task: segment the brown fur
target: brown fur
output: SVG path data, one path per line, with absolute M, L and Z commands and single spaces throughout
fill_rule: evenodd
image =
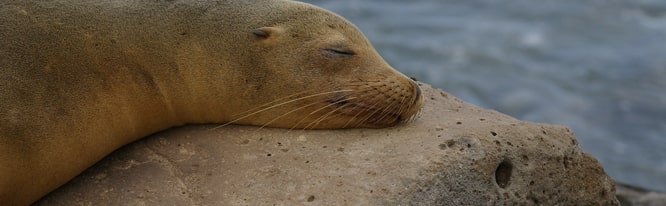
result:
M 9 1 L 0 2 L 0 130 L 0 202 L 4 205 L 21 205 L 30 203 L 64 183 L 112 151 L 132 141 L 167 128 L 188 123 L 232 123 L 291 128 L 388 127 L 409 119 L 419 110 L 422 100 L 418 85 L 392 68 L 381 58 L 362 34 L 350 23 L 334 14 L 307 4 L 288 1 L 244 0 L 215 2 L 165 1 L 108 1 L 88 2 L 71 0 L 41 1 Z

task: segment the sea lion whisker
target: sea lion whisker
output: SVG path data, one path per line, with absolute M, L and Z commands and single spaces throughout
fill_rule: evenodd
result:
M 349 121 L 347 121 L 343 127 L 343 128 L 347 128 L 353 121 L 357 121 L 354 125 L 359 125 L 365 122 L 365 121 L 360 119 L 359 116 L 360 115 L 365 111 L 367 111 L 368 110 L 358 105 L 353 105 L 354 107 L 355 108 L 351 110 L 359 109 L 359 113 L 358 111 L 353 117 L 351 117 Z M 362 120 L 360 121 L 357 120 Z M 350 126 L 353 127 L 355 126 Z
M 298 101 L 309 98 L 311 98 L 315 97 L 332 93 L 341 92 L 347 91 L 345 90 L 337 90 L 339 91 L 324 92 L 305 96 L 294 99 L 273 105 L 248 114 L 228 122 L 216 127 L 209 129 L 210 130 L 214 130 L 237 122 L 241 120 L 260 113 L 281 106 Z
M 291 128 L 293 129 L 299 125 L 304 120 L 308 117 L 322 110 L 332 106 L 335 105 L 342 105 L 341 107 L 349 103 L 349 101 L 355 99 L 362 98 L 365 96 L 357 97 L 347 97 L 355 93 L 362 93 L 373 90 L 371 89 L 367 89 L 363 90 L 355 90 L 351 91 L 354 93 L 332 100 L 328 101 L 329 104 L 326 105 L 312 112 L 304 117 Z M 307 129 L 310 125 L 309 123 L 307 126 L 302 129 Z M 341 127 L 346 129 L 346 126 Z M 340 108 L 336 110 L 339 110 L 343 108 Z
M 349 123 L 351 123 L 352 120 L 356 120 L 358 117 L 360 115 L 364 112 L 362 111 L 367 111 L 370 109 L 366 108 L 364 108 L 359 105 L 355 104 L 355 108 L 360 108 L 360 111 L 353 116 L 351 120 L 346 123 L 344 127 L 347 127 Z M 380 101 L 376 101 L 373 105 L 368 108 L 373 108 L 374 107 L 378 104 L 380 103 Z M 367 117 L 365 120 L 361 121 L 360 121 L 356 124 L 361 124 L 367 120 Z M 367 94 L 363 97 L 367 96 L 371 96 L 374 94 Z
M 384 102 L 380 100 L 376 100 L 375 103 L 370 106 L 362 107 L 360 107 L 364 110 L 359 111 L 359 115 L 363 113 L 364 111 L 370 113 L 366 113 L 360 121 L 355 125 L 352 127 L 357 127 L 362 124 L 364 123 L 371 122 L 375 123 L 379 122 L 383 119 L 382 117 L 383 115 L 376 119 L 369 120 L 371 119 L 369 118 L 376 117 L 375 115 L 379 112 L 383 113 L 385 115 L 389 114 L 388 113 L 386 107 L 380 107 L 376 106 L 379 105 Z
M 416 112 L 412 114 L 407 118 L 403 121 L 406 122 L 411 122 L 418 118 L 421 114 L 422 110 L 420 107 Z M 404 109 L 406 110 L 401 111 L 400 114 L 401 114 L 406 111 L 413 109 L 414 109 L 414 105 L 410 104 Z M 424 96 L 415 96 L 413 102 L 417 102 L 422 101 L 423 97 Z M 416 88 L 419 89 L 420 91 L 420 88 Z
M 357 79 L 359 80 L 354 80 L 349 82 L 374 82 L 372 83 L 381 82 L 389 82 L 391 81 L 381 80 L 365 80 Z
M 361 105 L 357 104 L 351 104 L 355 107 L 351 109 L 353 110 L 351 111 L 359 109 L 358 110 L 358 112 L 353 116 L 351 118 L 343 127 L 343 128 L 347 128 L 352 121 L 354 121 L 358 120 L 359 115 L 360 115 L 365 111 L 373 110 L 370 108 L 376 107 L 376 105 L 380 103 L 380 101 L 376 101 L 373 105 L 369 107 L 365 107 Z M 369 96 L 374 96 L 378 94 L 366 94 L 363 96 L 361 96 L 357 98 L 362 99 Z M 360 121 L 356 122 L 355 126 L 356 125 L 359 125 L 364 123 L 367 118 L 366 116 L 365 120 Z M 365 91 L 370 91 L 375 90 L 371 88 Z
M 316 119 L 312 122 L 304 127 L 303 129 L 307 129 L 308 128 L 312 129 L 316 127 L 317 125 L 330 116 L 334 113 L 346 107 L 351 104 L 345 104 L 341 106 L 336 108 Z M 326 107 L 334 105 L 336 105 L 336 102 L 331 102 L 333 103 L 329 103 Z M 345 100 L 339 100 L 341 101 L 345 101 L 349 99 L 343 99 Z M 311 126 L 313 127 L 310 127 Z
M 419 118 L 422 114 L 423 113 L 423 109 L 421 108 L 419 108 L 416 112 L 409 117 L 405 122 L 412 122 Z M 412 108 L 411 106 L 410 109 Z
M 372 113 L 368 114 L 360 123 L 367 122 L 369 122 L 371 117 L 374 117 L 377 112 L 381 111 L 382 113 L 383 114 L 375 119 L 371 120 L 371 122 L 380 122 L 390 115 L 395 115 L 395 113 L 388 112 L 387 110 L 392 107 L 396 104 L 396 102 L 392 102 L 392 103 L 383 107 L 377 107 L 375 106 L 382 102 L 381 100 L 377 100 L 377 102 L 370 107 L 367 108 L 367 110 L 372 110 Z M 357 126 L 359 125 L 354 125 Z
M 386 106 L 383 112 L 384 112 L 384 114 L 381 118 L 380 116 L 380 120 L 383 120 L 387 118 L 392 118 L 390 117 L 396 118 L 398 122 L 402 122 L 403 121 L 400 116 L 399 114 L 401 114 L 400 107 L 405 106 L 404 101 L 392 101 L 392 103 Z M 388 109 L 393 109 L 397 106 L 398 106 L 398 110 L 393 112 L 387 112 Z
M 278 98 L 269 102 L 265 103 L 261 105 L 248 110 L 234 115 L 235 116 L 240 116 L 253 112 L 262 108 L 267 107 L 276 103 L 276 102 L 280 102 L 286 99 L 289 99 L 296 96 L 308 93 L 309 92 L 313 91 L 316 89 L 311 89 L 309 90 L 303 91 L 288 95 L 284 97 Z
M 290 128 L 290 131 L 294 129 L 299 125 L 306 119 L 312 115 L 315 114 L 320 111 L 327 108 L 338 104 L 342 102 L 346 102 L 350 100 L 357 98 L 355 97 L 353 98 L 349 98 L 339 99 L 338 101 L 330 102 L 324 106 L 311 112 L 307 115 L 305 116 Z M 311 121 L 311 123 L 302 128 L 304 130 L 308 128 L 312 123 Z M 311 104 L 312 105 L 319 103 L 321 103 L 322 102 L 318 102 Z M 315 121 L 319 120 L 319 118 L 315 120 Z M 345 128 L 344 126 L 341 128 Z
M 358 116 L 365 110 L 359 106 L 355 104 L 354 103 L 354 108 L 352 108 L 352 111 L 356 109 L 362 109 L 358 112 L 347 121 L 343 127 L 343 128 L 347 128 L 350 124 L 351 123 L 354 121 L 358 120 Z
M 240 116 L 245 115 L 245 114 L 254 112 L 255 110 L 259 110 L 262 108 L 264 108 L 274 104 L 277 102 L 280 102 L 284 100 L 285 99 L 289 99 L 291 98 L 299 95 L 304 93 L 306 92 L 299 92 L 297 93 L 280 98 L 279 98 L 263 104 L 261 105 L 248 110 L 237 114 L 234 116 Z
M 401 97 L 398 102 L 399 106 L 396 112 L 395 113 L 397 114 L 402 114 L 402 113 L 410 108 L 410 105 L 406 103 L 407 97 L 407 96 L 401 94 L 400 97 Z M 407 119 L 400 119 L 400 121 L 404 121 Z M 398 115 L 398 119 L 399 118 L 401 117 Z
M 354 102 L 349 102 L 349 100 L 358 99 L 363 99 L 368 96 L 372 96 L 376 94 L 370 94 L 366 93 L 366 92 L 375 90 L 372 88 L 366 88 L 368 89 L 360 90 L 356 90 L 352 93 L 344 97 L 339 98 L 327 105 L 319 109 L 320 110 L 330 106 L 338 104 L 342 102 L 346 103 L 342 105 L 338 108 L 331 112 L 335 112 L 340 110 L 350 105 L 357 107 L 359 107 L 358 105 L 353 103 Z M 331 113 L 329 112 L 324 116 L 317 119 L 315 124 L 313 126 L 311 122 L 308 126 L 304 127 L 304 129 L 311 126 L 315 127 L 317 125 L 326 118 L 330 117 Z M 342 128 L 346 128 L 350 124 L 348 123 L 355 120 L 357 115 L 359 114 L 352 116 Z M 359 93 L 364 95 L 358 96 L 353 96 L 352 95 L 356 94 L 360 94 Z M 352 96 L 351 99 L 349 96 Z
M 304 129 L 306 129 L 311 126 L 313 128 L 324 120 L 329 117 L 334 113 L 341 110 L 350 105 L 356 105 L 354 104 L 349 104 L 349 100 L 361 98 L 363 97 L 354 97 L 352 98 L 342 98 L 337 101 L 333 102 L 329 102 L 329 104 L 319 109 L 320 110 L 325 108 L 328 107 L 339 104 L 341 102 L 345 102 L 347 103 L 323 115 L 303 128 Z M 363 92 L 368 90 L 363 90 L 361 91 L 355 91 L 355 93 L 358 93 Z M 346 125 L 341 128 L 345 128 Z M 354 118 L 353 116 L 352 119 Z
M 395 117 L 396 118 L 401 122 L 405 122 L 412 118 L 413 114 L 406 118 L 404 118 L 399 115 L 412 108 L 413 107 L 409 104 L 408 98 L 412 96 L 407 96 L 401 93 L 397 93 L 401 95 L 399 99 L 395 99 L 395 101 L 392 101 L 392 105 L 386 105 L 386 109 L 392 108 L 396 110 L 395 106 L 398 106 L 396 111 L 392 112 L 393 113 L 384 112 L 385 115 L 380 118 L 380 120 L 382 120 L 391 116 Z M 387 97 L 390 98 L 394 98 L 395 94 L 392 94 Z M 412 101 L 418 101 L 418 97 L 414 96 L 415 100 Z
M 338 104 L 342 102 L 348 102 L 349 100 L 356 99 L 356 97 L 352 97 L 354 98 L 345 98 L 334 102 L 330 102 L 324 106 L 311 112 L 296 123 L 292 128 L 293 129 L 297 127 L 302 122 L 309 117 L 314 114 L 315 114 L 320 111 L 327 108 Z M 303 128 L 307 128 L 307 125 L 306 127 Z M 316 103 L 321 103 L 319 102 L 318 102 Z
M 278 119 L 290 114 L 294 112 L 302 109 L 308 107 L 318 104 L 320 104 L 320 102 L 315 101 L 315 102 L 299 107 L 294 109 L 279 116 L 275 118 L 274 118 L 268 122 L 263 124 L 259 129 L 266 127 L 269 124 L 277 120 Z M 294 126 L 296 126 L 304 119 L 302 119 Z M 308 115 L 308 116 L 314 113 L 315 112 L 313 112 Z M 293 128 L 294 127 L 290 128 L 293 129 Z
M 352 111 L 356 109 L 360 109 L 360 111 L 358 112 L 347 121 L 343 127 L 344 128 L 348 128 L 351 123 L 359 120 L 358 117 L 363 111 L 367 111 L 367 109 L 357 104 L 353 104 L 351 105 L 355 107 L 351 109 L 353 110 Z M 367 96 L 371 96 L 373 94 L 367 94 L 364 96 L 358 98 L 362 98 Z M 356 124 L 361 124 L 365 121 L 360 121 Z

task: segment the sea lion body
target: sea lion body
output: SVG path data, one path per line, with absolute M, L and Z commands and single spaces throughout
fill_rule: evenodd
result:
M 406 121 L 416 114 L 422 103 L 419 88 L 413 81 L 391 68 L 378 54 L 357 28 L 339 16 L 308 4 L 282 0 L 188 1 L 15 1 L 0 2 L 0 132 L 0 202 L 7 206 L 28 204 L 66 182 L 117 148 L 155 132 L 175 126 L 192 123 L 231 123 L 290 128 L 388 127 Z

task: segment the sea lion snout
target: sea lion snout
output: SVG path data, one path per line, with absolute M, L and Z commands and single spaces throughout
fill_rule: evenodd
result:
M 353 84 L 349 88 L 350 92 L 342 98 L 345 104 L 337 104 L 339 112 L 345 116 L 354 120 L 355 124 L 345 125 L 345 127 L 366 127 L 377 128 L 394 126 L 415 119 L 422 106 L 423 100 L 420 87 L 413 81 L 400 75 L 396 79 L 360 81 Z

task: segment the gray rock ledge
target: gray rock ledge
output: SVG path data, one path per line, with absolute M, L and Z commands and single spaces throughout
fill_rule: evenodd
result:
M 618 205 L 614 183 L 594 157 L 583 151 L 569 127 L 521 121 L 495 111 L 479 108 L 442 91 L 423 84 L 426 101 L 420 117 L 412 123 L 385 129 L 317 130 L 293 130 L 239 126 L 228 126 L 214 130 L 215 125 L 195 125 L 170 129 L 121 148 L 67 184 L 42 199 L 37 205 Z

